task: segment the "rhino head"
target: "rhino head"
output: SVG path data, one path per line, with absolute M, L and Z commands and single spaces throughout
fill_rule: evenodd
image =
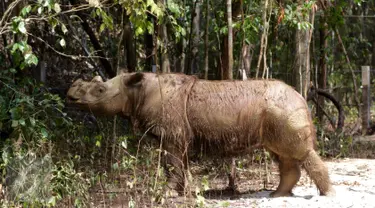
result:
M 81 79 L 76 80 L 69 89 L 67 95 L 67 104 L 74 105 L 84 110 L 90 111 L 98 115 L 115 115 L 120 113 L 124 116 L 129 116 L 131 108 L 131 104 L 130 99 L 133 93 L 135 87 L 140 84 L 143 77 L 143 73 L 124 73 L 113 78 L 105 82 L 103 82 L 102 78 L 99 76 L 94 77 L 91 81 L 84 81 Z

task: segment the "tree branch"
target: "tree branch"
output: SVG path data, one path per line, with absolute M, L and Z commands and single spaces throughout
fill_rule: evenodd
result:
M 336 130 L 342 130 L 344 123 L 345 117 L 342 105 L 339 102 L 334 96 L 327 92 L 320 89 L 318 89 L 313 86 L 310 89 L 310 91 L 307 97 L 307 100 L 311 100 L 317 95 L 323 96 L 324 97 L 328 99 L 334 104 L 338 111 L 338 120 Z M 328 115 L 327 118 L 329 118 Z
M 83 12 L 81 11 L 77 11 L 77 16 L 81 18 L 82 20 L 81 24 L 84 30 L 87 34 L 89 37 L 92 44 L 94 48 L 97 52 L 100 58 L 101 57 L 106 57 L 98 40 L 95 35 L 94 31 L 91 28 L 87 21 L 87 19 Z M 101 58 L 99 59 L 103 67 L 110 78 L 116 76 L 116 72 L 113 70 L 111 65 L 109 61 L 105 58 Z M 69 0 L 72 5 L 76 5 L 78 4 L 77 0 Z

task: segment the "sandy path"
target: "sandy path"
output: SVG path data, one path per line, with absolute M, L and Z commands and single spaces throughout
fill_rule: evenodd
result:
M 307 177 L 304 173 L 303 176 L 298 184 L 292 192 L 296 195 L 292 197 L 268 198 L 270 191 L 263 191 L 251 194 L 241 195 L 241 198 L 233 200 L 221 200 L 217 199 L 213 200 L 206 200 L 207 207 L 292 207 L 326 207 L 330 208 L 339 207 L 375 207 L 375 160 L 361 159 L 343 159 L 326 163 L 329 168 L 331 177 L 336 193 L 336 197 L 329 197 L 319 196 L 316 188 Z

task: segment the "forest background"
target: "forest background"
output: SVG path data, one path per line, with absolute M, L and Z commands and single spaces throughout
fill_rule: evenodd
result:
M 363 114 L 372 115 L 371 101 L 375 60 L 375 2 L 368 0 L 232 0 L 59 0 L 1 0 L 0 5 L 0 144 L 2 154 L 0 165 L 2 172 L 2 202 L 9 205 L 38 206 L 87 206 L 95 201 L 96 193 L 101 192 L 101 203 L 109 202 L 118 195 L 123 195 L 123 202 L 129 207 L 144 204 L 164 204 L 167 200 L 163 194 L 164 180 L 157 162 L 161 152 L 153 142 L 131 133 L 127 121 L 118 118 L 101 118 L 66 106 L 64 101 L 67 89 L 73 81 L 79 78 L 89 79 L 98 74 L 108 80 L 123 71 L 179 72 L 198 76 L 203 79 L 254 79 L 280 79 L 291 85 L 307 99 L 317 128 L 320 154 L 326 158 L 351 156 L 360 157 L 373 157 L 373 153 L 356 148 L 353 143 L 355 135 L 373 134 L 371 116 L 367 122 L 362 121 Z M 369 69 L 370 85 L 363 87 L 361 74 L 363 69 Z M 252 161 L 267 163 L 268 156 L 260 152 Z M 227 164 L 205 164 L 205 168 L 215 170 L 212 166 L 227 170 Z M 250 160 L 238 158 L 237 168 L 242 170 Z M 204 201 L 198 188 L 196 203 L 201 205 Z M 197 184 L 207 186 L 207 178 L 203 177 Z M 106 193 L 116 187 L 122 191 Z M 367 105 L 363 100 L 368 94 Z M 367 111 L 363 106 L 371 106 Z

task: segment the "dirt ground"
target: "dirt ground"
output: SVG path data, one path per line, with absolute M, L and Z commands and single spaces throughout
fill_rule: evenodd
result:
M 270 207 L 327 207 L 331 208 L 362 207 L 375 207 L 375 159 L 357 159 L 356 156 L 363 158 L 374 158 L 375 136 L 364 138 L 371 143 L 365 143 L 354 150 L 359 154 L 350 156 L 352 157 L 325 161 L 329 169 L 330 176 L 337 195 L 333 197 L 320 196 L 315 185 L 307 175 L 305 171 L 302 172 L 302 176 L 297 185 L 293 190 L 294 196 L 290 197 L 270 198 L 269 194 L 276 189 L 279 182 L 277 163 L 268 164 L 269 175 L 267 177 L 264 165 L 254 163 L 238 170 L 237 175 L 236 184 L 240 193 L 236 194 L 226 190 L 228 182 L 228 178 L 224 172 L 217 169 L 204 169 L 210 166 L 199 162 L 191 165 L 195 185 L 202 183 L 202 175 L 208 175 L 209 186 L 209 190 L 203 192 L 204 200 L 204 207 L 210 207 L 214 208 L 229 207 L 237 208 L 248 207 L 259 207 L 263 208 Z M 154 203 L 153 207 L 196 207 L 197 198 L 167 197 L 162 205 Z M 119 194 L 103 204 L 102 195 L 98 193 L 91 207 L 129 207 L 128 201 L 124 201 L 124 195 Z M 149 203 L 145 203 L 141 205 L 137 204 L 133 207 L 151 207 Z
M 258 207 L 262 208 L 273 207 L 312 207 L 316 208 L 323 207 L 336 208 L 353 207 L 351 208 L 375 207 L 375 160 L 369 159 L 357 159 L 348 158 L 336 160 L 326 161 L 334 187 L 336 191 L 336 196 L 332 197 L 319 196 L 318 190 L 315 185 L 306 174 L 305 170 L 302 173 L 302 177 L 293 191 L 294 197 L 269 198 L 271 191 L 276 189 L 279 181 L 278 177 L 277 164 L 271 164 L 269 168 L 272 172 L 269 176 L 269 183 L 265 183 L 264 167 L 255 164 L 245 170 L 238 172 L 238 190 L 242 193 L 233 195 L 227 191 L 219 191 L 226 187 L 228 181 L 226 175 L 210 175 L 209 180 L 210 190 L 204 192 L 204 207 L 216 208 L 227 207 L 239 208 L 246 207 Z M 152 207 L 193 207 L 196 202 L 197 198 L 188 199 L 180 197 L 171 197 L 166 199 L 165 203 L 161 205 L 156 204 Z M 128 203 L 119 195 L 105 205 L 98 200 L 99 203 L 92 204 L 92 207 L 129 207 Z M 150 204 L 140 206 L 135 205 L 135 207 L 151 207 Z
M 375 160 L 363 159 L 339 159 L 341 160 L 329 161 L 326 162 L 330 172 L 331 177 L 336 193 L 336 197 L 329 197 L 319 196 L 316 187 L 306 175 L 305 171 L 302 177 L 298 184 L 292 192 L 296 195 L 292 197 L 269 198 L 269 193 L 272 191 L 262 191 L 246 194 L 242 194 L 233 199 L 206 199 L 206 206 L 209 207 L 271 207 L 331 207 L 375 207 Z M 277 181 L 275 180 L 273 184 L 277 185 Z M 278 173 L 273 171 L 273 175 Z M 274 189 L 277 187 L 272 187 L 270 188 Z

